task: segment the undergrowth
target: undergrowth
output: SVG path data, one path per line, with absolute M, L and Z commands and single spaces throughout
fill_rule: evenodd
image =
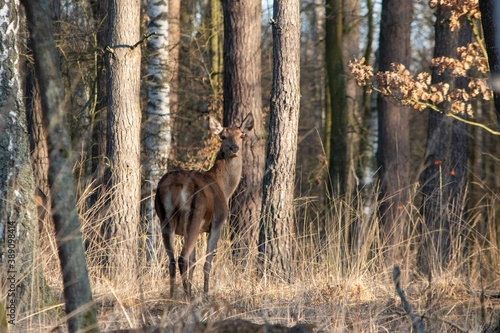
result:
M 401 286 L 415 314 L 423 319 L 429 332 L 498 332 L 500 328 L 500 250 L 493 231 L 478 231 L 477 224 L 495 226 L 494 212 L 500 203 L 494 194 L 481 207 L 473 207 L 467 211 L 468 220 L 459 227 L 465 229 L 451 233 L 451 244 L 463 244 L 452 248 L 446 263 L 431 257 L 434 251 L 427 251 L 426 261 L 440 263 L 427 265 L 428 271 L 423 273 L 419 266 L 420 250 L 429 231 L 422 227 L 422 218 L 417 207 L 410 207 L 404 211 L 408 220 L 407 232 L 399 243 L 390 245 L 383 243 L 378 226 L 377 208 L 378 204 L 375 193 L 332 199 L 327 209 L 314 197 L 297 199 L 297 233 L 293 235 L 293 269 L 291 282 L 284 281 L 271 272 L 258 273 L 255 260 L 256 249 L 250 249 L 248 256 L 237 263 L 232 256 L 227 227 L 221 237 L 214 261 L 210 283 L 211 290 L 207 299 L 203 298 L 202 267 L 205 257 L 199 256 L 194 276 L 194 300 L 186 301 L 178 273 L 176 281 L 176 291 L 173 298 L 169 297 L 166 257 L 159 234 L 153 236 L 151 261 L 140 260 L 139 272 L 120 272 L 122 284 L 107 278 L 102 272 L 99 259 L 99 229 L 104 217 L 85 207 L 85 202 L 91 191 L 83 191 L 79 206 L 82 228 L 87 243 L 87 257 L 94 299 L 98 307 L 101 331 L 148 326 L 165 326 L 183 323 L 239 318 L 248 319 L 257 323 L 280 323 L 290 326 L 300 322 L 315 324 L 317 331 L 332 332 L 411 332 L 411 322 L 405 313 L 394 287 L 391 273 L 394 265 L 401 267 Z M 54 298 L 52 303 L 43 308 L 32 309 L 29 313 L 21 313 L 11 331 L 46 332 L 57 328 L 65 330 L 61 276 L 56 249 L 50 226 L 46 224 L 42 240 L 42 263 L 45 280 Z M 204 253 L 206 239 L 203 235 L 199 240 L 197 253 Z M 387 253 L 397 253 L 397 259 L 389 258 Z M 178 238 L 176 248 L 178 253 L 182 242 Z M 39 286 L 33 286 L 35 292 Z

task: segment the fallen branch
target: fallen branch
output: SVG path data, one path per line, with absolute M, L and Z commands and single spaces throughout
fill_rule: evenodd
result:
M 393 279 L 395 286 L 396 291 L 400 298 L 404 309 L 407 314 L 410 318 L 412 322 L 413 329 L 418 333 L 425 333 L 426 331 L 425 324 L 421 317 L 415 315 L 411 310 L 411 306 L 407 300 L 404 292 L 401 288 L 400 283 L 400 271 L 399 266 L 395 265 L 393 269 Z

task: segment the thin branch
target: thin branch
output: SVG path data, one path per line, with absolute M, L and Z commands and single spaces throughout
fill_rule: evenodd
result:
M 412 326 L 414 330 L 418 333 L 425 333 L 426 331 L 425 324 L 422 319 L 422 318 L 417 316 L 412 312 L 410 303 L 408 301 L 403 291 L 400 286 L 400 271 L 399 266 L 395 265 L 393 269 L 393 279 L 395 286 L 396 291 L 400 298 L 404 309 L 407 314 L 410 318 L 412 322 Z
M 460 117 L 452 113 L 446 113 L 445 115 L 449 117 L 451 117 L 455 119 L 463 122 L 470 125 L 477 126 L 484 129 L 485 130 L 494 135 L 500 136 L 500 131 L 496 131 L 490 128 L 483 124 L 476 122 L 467 120 Z
M 153 32 L 145 34 L 143 36 L 140 40 L 130 47 L 131 50 L 135 49 L 136 47 L 140 45 L 145 41 L 149 40 L 152 37 L 158 33 L 154 31 Z
M 424 106 L 431 109 L 444 115 L 465 123 L 469 125 L 480 127 L 488 132 L 493 135 L 500 136 L 500 131 L 496 131 L 485 125 L 477 122 L 472 121 L 462 118 L 455 114 L 451 113 L 446 113 L 439 108 L 435 105 L 430 103 L 411 99 L 411 101 Z M 372 87 L 373 90 L 384 95 L 385 96 L 389 96 L 395 99 L 400 101 L 401 103 L 405 104 L 403 100 L 399 100 L 399 99 L 391 95 L 386 95 L 379 89 L 373 86 Z

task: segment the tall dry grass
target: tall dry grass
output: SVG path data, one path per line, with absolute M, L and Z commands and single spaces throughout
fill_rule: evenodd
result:
M 104 250 L 101 245 L 100 227 L 106 217 L 99 215 L 100 202 L 92 208 L 85 206 L 92 191 L 90 185 L 83 190 L 78 203 L 83 232 L 88 246 L 87 257 L 94 298 L 99 310 L 99 320 L 102 331 L 147 326 L 163 326 L 202 321 L 213 321 L 230 318 L 245 318 L 257 323 L 280 323 L 290 326 L 300 322 L 314 323 L 318 331 L 333 332 L 411 332 L 411 322 L 405 314 L 395 291 L 391 273 L 394 263 L 401 267 L 401 285 L 415 314 L 423 317 L 429 332 L 497 332 L 500 328 L 500 250 L 493 228 L 500 223 L 494 219 L 500 203 L 498 195 L 489 192 L 481 206 L 468 208 L 466 221 L 451 232 L 450 260 L 443 265 L 430 264 L 429 274 L 422 274 L 418 267 L 419 249 L 430 232 L 423 227 L 418 207 L 411 206 L 401 213 L 410 216 L 405 239 L 389 248 L 380 237 L 379 223 L 376 212 L 379 204 L 375 189 L 370 193 L 358 193 L 348 197 L 331 199 L 327 208 L 314 197 L 297 198 L 297 233 L 293 235 L 293 280 L 289 283 L 271 272 L 257 273 L 254 248 L 242 262 L 233 261 L 227 226 L 219 244 L 212 268 L 211 291 L 207 299 L 203 298 L 202 266 L 204 261 L 206 238 L 202 236 L 197 246 L 198 262 L 195 271 L 193 288 L 195 297 L 191 302 L 186 302 L 178 274 L 176 292 L 173 299 L 169 298 L 166 258 L 159 233 L 154 236 L 150 262 L 138 257 L 139 269 L 135 272 L 120 272 L 120 281 L 129 281 L 121 284 L 109 279 L 103 271 L 100 259 Z M 41 241 L 41 263 L 53 300 L 43 308 L 35 308 L 29 313 L 20 314 L 12 331 L 46 332 L 58 327 L 65 331 L 61 277 L 55 244 L 50 232 L 45 232 Z M 437 252 L 428 247 L 426 261 L 437 264 L 441 259 L 431 257 Z M 386 256 L 396 248 L 399 255 L 397 260 L 392 260 Z M 178 253 L 182 242 L 179 238 L 176 248 Z M 491 229 L 479 230 L 479 224 Z M 141 235 L 140 243 L 144 244 L 145 235 Z M 37 285 L 32 288 L 35 293 Z

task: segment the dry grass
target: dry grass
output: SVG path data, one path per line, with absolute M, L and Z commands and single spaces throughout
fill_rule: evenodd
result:
M 461 251 L 452 254 L 452 260 L 442 269 L 432 269 L 431 274 L 423 276 L 416 267 L 420 236 L 416 227 L 421 218 L 414 207 L 410 208 L 411 222 L 407 239 L 394 247 L 402 254 L 397 263 L 386 259 L 387 249 L 381 243 L 376 215 L 367 213 L 367 205 L 358 196 L 345 200 L 335 200 L 328 214 L 313 207 L 319 206 L 310 198 L 296 201 L 304 213 L 300 219 L 300 234 L 294 235 L 294 269 L 291 283 L 282 281 L 273 274 L 258 275 L 251 254 L 245 265 L 233 262 L 227 234 L 221 238 L 212 271 L 210 296 L 206 299 L 202 298 L 203 288 L 201 263 L 196 267 L 194 279 L 194 300 L 187 303 L 177 275 L 177 288 L 173 299 L 169 299 L 169 290 L 165 264 L 165 254 L 160 240 L 156 238 L 153 260 L 142 266 L 140 272 L 121 272 L 129 283 L 119 285 L 100 273 L 97 253 L 88 253 L 88 262 L 94 298 L 99 310 L 99 321 L 102 331 L 149 326 L 163 326 L 241 318 L 257 323 L 276 323 L 292 326 L 300 322 L 314 324 L 317 332 L 411 332 L 411 323 L 394 288 L 391 272 L 394 264 L 401 266 L 401 285 L 415 314 L 423 317 L 429 332 L 498 332 L 500 328 L 500 270 L 498 266 L 500 251 L 496 244 L 473 229 L 477 222 L 471 220 L 467 227 L 473 236 L 468 242 L 469 253 Z M 65 330 L 60 269 L 53 241 L 47 234 L 43 236 L 42 263 L 46 281 L 54 298 L 53 304 L 42 309 L 33 309 L 32 314 L 20 314 L 12 331 L 46 332 L 58 327 Z M 82 211 L 83 229 L 87 236 L 99 229 L 99 218 L 91 211 Z M 197 254 L 204 253 L 205 237 L 199 242 Z M 377 202 L 369 204 L 368 210 L 375 211 Z M 200 254 L 199 264 L 205 260 Z M 468 215 L 477 219 L 477 213 Z

